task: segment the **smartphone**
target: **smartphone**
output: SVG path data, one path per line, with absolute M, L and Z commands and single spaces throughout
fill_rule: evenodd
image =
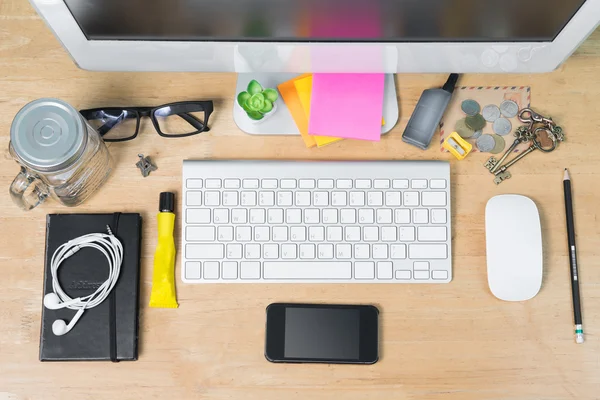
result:
M 378 361 L 378 309 L 370 305 L 332 305 L 275 303 L 268 306 L 266 310 L 266 331 L 265 358 L 271 362 L 294 363 L 372 364 Z

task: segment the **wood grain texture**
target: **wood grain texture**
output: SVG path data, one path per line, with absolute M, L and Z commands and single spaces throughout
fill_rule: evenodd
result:
M 380 144 L 345 141 L 320 149 L 306 149 L 299 137 L 252 137 L 239 132 L 231 117 L 236 75 L 211 73 L 102 73 L 79 70 L 26 1 L 0 0 L 0 185 L 5 193 L 0 198 L 0 400 L 41 399 L 315 399 L 446 399 L 450 400 L 523 399 L 600 399 L 600 250 L 598 246 L 600 181 L 598 136 L 600 131 L 600 30 L 593 34 L 563 66 L 553 73 L 536 75 L 464 75 L 461 85 L 531 85 L 533 108 L 553 116 L 565 129 L 567 140 L 555 154 L 533 154 L 514 167 L 513 178 L 497 187 L 482 165 L 486 158 L 480 154 L 452 164 L 453 249 L 454 281 L 447 285 L 184 285 L 178 282 L 179 310 L 148 309 L 153 251 L 156 241 L 156 215 L 159 191 L 180 191 L 181 160 L 191 158 L 238 159 L 449 159 L 434 146 L 424 152 L 401 142 L 401 133 L 422 90 L 444 83 L 445 75 L 402 74 L 398 78 L 402 120 Z M 38 357 L 44 252 L 45 214 L 56 212 L 104 212 L 108 211 L 141 212 L 144 218 L 142 271 L 140 360 L 132 363 L 40 363 Z M 113 176 L 99 194 L 74 211 L 50 202 L 30 212 L 22 212 L 13 205 L 6 191 L 18 168 L 7 152 L 12 117 L 27 102 L 45 96 L 62 98 L 80 109 L 108 105 L 155 105 L 187 99 L 214 99 L 216 106 L 210 134 L 177 140 L 162 139 L 145 120 L 137 140 L 109 146 L 117 164 Z M 274 301 L 364 303 L 376 304 L 382 311 L 382 361 L 372 366 L 280 365 L 269 364 L 263 357 L 265 306 Z M 540 209 L 544 234 L 545 260 L 543 289 L 532 301 L 513 304 L 496 300 L 487 289 L 483 209 L 488 198 L 500 193 L 518 193 L 532 197 Z M 562 169 L 569 166 L 573 178 L 586 344 L 574 344 L 562 188 Z M 144 180 L 134 165 L 140 152 L 152 156 L 160 169 Z

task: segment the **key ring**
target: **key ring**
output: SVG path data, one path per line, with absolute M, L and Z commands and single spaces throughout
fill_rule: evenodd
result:
M 541 123 L 546 124 L 550 126 L 555 126 L 554 122 L 551 118 L 547 118 L 529 108 L 524 108 L 519 112 L 518 117 L 521 122 L 529 124 L 529 129 L 532 129 L 535 123 Z
M 558 142 L 557 138 L 554 134 L 549 128 L 545 127 L 537 127 L 533 132 L 532 144 L 537 149 L 543 152 L 548 153 L 553 151 L 557 148 Z M 552 146 L 549 148 L 544 148 L 540 142 L 539 143 L 538 135 L 540 131 L 544 131 L 552 141 Z

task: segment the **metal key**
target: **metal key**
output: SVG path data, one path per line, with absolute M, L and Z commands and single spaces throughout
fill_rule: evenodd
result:
M 516 129 L 515 135 L 516 139 L 515 140 L 499 160 L 496 160 L 495 157 L 491 157 L 484 165 L 491 173 L 495 173 L 497 169 L 501 166 L 508 156 L 508 155 L 512 153 L 518 145 L 522 143 L 530 140 L 531 136 L 528 127 L 522 126 Z
M 532 144 L 524 151 L 519 155 L 511 160 L 501 167 L 493 172 L 495 176 L 505 172 L 506 170 L 517 162 L 522 159 L 527 155 L 536 150 L 548 153 L 554 151 L 556 148 L 559 140 L 551 130 L 545 127 L 540 127 L 534 130 L 534 134 L 532 140 Z M 537 138 L 538 133 L 543 131 L 546 132 L 552 141 L 552 146 L 549 148 L 543 148 L 541 144 Z

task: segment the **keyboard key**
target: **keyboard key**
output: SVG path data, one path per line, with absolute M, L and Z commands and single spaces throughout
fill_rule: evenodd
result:
M 234 243 L 236 244 L 227 244 L 227 258 L 230 259 L 241 259 L 242 257 L 243 252 L 243 248 L 242 244 Z
M 257 244 L 254 243 L 250 244 L 246 244 L 245 247 L 245 258 L 248 259 L 259 259 L 261 255 L 261 248 L 260 244 Z
M 371 187 L 371 180 L 365 179 L 359 179 L 355 180 L 355 188 L 360 189 L 370 189 Z
M 399 280 L 410 280 L 411 276 L 411 271 L 405 270 L 397 270 L 395 274 L 396 279 Z
M 334 224 L 338 223 L 338 214 L 337 209 L 323 209 L 322 212 L 322 220 L 324 224 Z
M 296 193 L 296 206 L 310 206 L 311 204 L 311 193 L 309 192 L 299 191 L 297 192 Z
M 284 220 L 284 210 L 282 209 L 268 209 L 267 212 L 267 220 L 269 224 L 283 224 Z
M 289 191 L 285 191 L 281 192 L 277 192 L 277 205 L 280 206 L 285 207 L 292 206 L 293 204 L 293 193 Z
M 413 212 L 413 223 L 418 224 L 424 224 L 428 223 L 428 215 L 429 213 L 427 209 L 414 209 Z
M 202 192 L 198 191 L 188 191 L 186 194 L 186 205 L 189 206 L 201 206 L 202 204 Z
M 396 209 L 395 211 L 395 215 L 394 220 L 396 224 L 409 224 L 411 220 L 410 215 L 410 210 L 408 209 Z
M 220 204 L 220 192 L 216 191 L 207 191 L 206 193 L 205 191 L 205 196 L 204 201 L 206 206 L 219 206 Z M 189 196 L 190 192 L 188 192 Z
M 436 270 L 432 271 L 432 279 L 437 280 L 444 280 L 448 279 L 448 271 L 442 270 Z
M 390 253 L 390 258 L 395 259 L 406 259 L 406 245 L 402 244 L 394 244 L 390 246 L 391 254 Z
M 250 241 L 252 237 L 252 234 L 251 227 L 236 227 L 236 240 L 239 242 L 243 242 Z
M 286 209 L 286 223 L 289 224 L 299 224 L 302 222 L 302 218 L 301 209 Z
M 350 192 L 349 201 L 350 206 L 364 206 L 365 204 L 365 193 L 363 192 Z
M 378 279 L 389 280 L 393 278 L 393 266 L 392 262 L 386 262 L 378 262 L 377 265 L 377 277 Z
M 186 262 L 185 265 L 185 278 L 188 279 L 200 279 L 201 277 L 201 263 L 199 262 Z
M 390 187 L 390 181 L 387 179 L 377 179 L 375 180 L 374 181 L 374 185 L 373 185 L 375 189 L 389 189 Z
M 233 261 L 224 261 L 226 262 L 222 262 L 222 278 L 227 280 L 232 279 L 237 279 L 238 273 L 237 266 L 237 262 Z
M 321 207 L 330 205 L 329 204 L 329 193 L 324 191 L 317 191 L 313 192 L 313 206 Z
M 281 179 L 280 183 L 280 187 L 283 189 L 294 189 L 297 187 L 297 183 L 295 179 Z
M 443 224 L 447 223 L 447 213 L 445 209 L 432 209 L 431 212 L 431 223 L 436 224 Z
M 307 224 L 318 224 L 320 221 L 320 213 L 319 209 L 308 209 L 304 210 L 304 222 Z
M 367 205 L 370 206 L 382 206 L 383 204 L 383 192 L 368 192 L 367 197 Z
M 264 189 L 277 189 L 278 187 L 278 183 L 277 179 L 262 179 L 261 184 L 261 188 Z
M 221 187 L 221 180 L 219 179 L 206 179 L 205 181 L 205 185 L 206 189 L 220 189 Z
M 363 240 L 367 242 L 374 242 L 379 240 L 379 228 L 374 226 L 368 226 L 363 228 Z
M 334 257 L 334 248 L 333 244 L 319 244 L 317 248 L 318 254 L 318 258 L 321 259 L 333 259 Z
M 386 244 L 374 244 L 372 247 L 372 254 L 373 252 L 372 258 L 375 259 L 387 259 L 388 257 L 388 245 Z
M 265 218 L 265 210 L 263 209 L 251 209 L 250 212 L 250 223 L 255 224 L 260 224 L 265 223 L 266 219 Z
M 418 241 L 430 241 L 443 242 L 447 240 L 447 232 L 445 226 L 435 227 L 431 227 L 418 227 L 417 232 L 417 237 Z
M 248 191 L 244 191 L 242 192 L 241 193 L 241 205 L 244 206 L 256 206 L 257 202 L 256 197 L 256 192 Z
M 352 275 L 352 264 L 349 262 L 335 261 L 318 261 L 304 262 L 300 261 L 294 262 L 280 262 L 266 261 L 264 264 L 264 279 L 319 279 L 323 280 L 332 279 L 351 279 Z
M 361 232 L 360 227 L 346 227 L 345 230 L 345 240 L 349 242 L 357 242 L 361 240 Z
M 290 231 L 291 240 L 297 242 L 306 241 L 306 228 L 304 227 L 291 227 L 291 233 Z
M 246 189 L 258 189 L 259 187 L 259 180 L 257 179 L 244 179 L 242 183 L 243 188 Z
M 445 259 L 448 257 L 446 244 L 410 244 L 409 247 L 409 259 Z
M 190 224 L 206 224 L 211 222 L 211 214 L 210 209 L 186 209 L 186 222 Z
M 299 182 L 299 188 L 302 189 L 314 189 L 315 187 L 315 181 L 312 179 L 300 179 Z
M 348 259 L 352 258 L 352 245 L 350 244 L 337 244 L 336 247 L 336 257 L 339 259 Z
M 345 192 L 332 192 L 331 197 L 331 205 L 333 206 L 342 207 L 347 205 L 347 193 Z
M 401 192 L 386 192 L 386 198 L 385 202 L 386 206 L 400 206 L 401 204 Z
M 238 192 L 230 191 L 225 191 L 222 196 L 223 204 L 223 206 L 228 206 L 232 207 L 234 206 L 238 206 Z
M 405 242 L 410 241 L 414 241 L 415 239 L 415 228 L 413 227 L 399 227 L 399 240 Z
M 385 226 L 381 228 L 381 240 L 385 242 L 395 242 L 397 239 L 397 231 L 396 227 L 390 226 Z
M 427 180 L 425 179 L 415 179 L 411 180 L 411 188 L 414 189 L 426 189 L 427 187 Z
M 435 207 L 446 206 L 446 192 L 422 192 L 422 205 L 428 207 Z
M 317 187 L 320 189 L 333 189 L 334 187 L 334 183 L 333 179 L 319 179 L 317 182 Z
M 262 242 L 269 241 L 270 239 L 270 228 L 267 226 L 256 226 L 254 229 L 254 241 L 258 242 Z
M 315 245 L 313 244 L 302 244 L 299 246 L 300 250 L 300 259 L 314 259 L 315 257 Z
M 272 228 L 273 241 L 278 242 L 284 242 L 288 240 L 288 228 L 285 226 L 277 226 Z
M 343 224 L 352 224 L 356 223 L 356 211 L 353 209 L 341 209 L 340 212 L 340 222 Z
M 446 189 L 446 180 L 442 179 L 431 179 L 430 182 L 430 188 L 433 189 Z
M 263 245 L 263 258 L 266 259 L 278 259 L 279 257 L 279 246 L 276 244 L 267 244 Z
M 218 240 L 221 241 L 233 241 L 233 231 L 234 231 L 233 227 L 229 226 L 221 226 L 219 227 L 218 228 Z
M 404 206 L 410 207 L 413 206 L 419 206 L 419 192 L 404 192 L 404 197 L 403 202 Z
M 239 189 L 241 185 L 240 180 L 238 179 L 225 179 L 224 182 L 224 188 L 227 189 Z
M 245 279 L 252 280 L 260 279 L 260 262 L 240 262 L 240 275 L 241 279 Z
M 353 185 L 352 180 L 348 179 L 340 179 L 336 180 L 336 187 L 339 189 L 352 189 Z
M 357 259 L 366 259 L 370 258 L 370 245 L 368 244 L 355 244 L 354 247 L 354 258 Z
M 425 280 L 429 279 L 429 271 L 414 271 L 413 274 L 415 280 Z
M 216 259 L 220 260 L 224 258 L 224 244 L 187 244 L 185 251 L 186 258 L 191 259 Z
M 296 259 L 297 257 L 297 246 L 294 244 L 282 244 L 281 249 L 281 258 L 284 259 Z
M 342 241 L 343 237 L 343 231 L 342 227 L 337 226 L 335 227 L 327 227 L 327 241 L 332 242 L 337 242 Z
M 374 210 L 372 209 L 359 209 L 358 212 L 358 217 L 359 223 L 364 224 L 373 224 L 374 222 Z
M 203 180 L 201 179 L 187 179 L 186 182 L 186 187 L 189 189 L 202 189 L 203 187 Z
M 392 181 L 392 187 L 395 189 L 407 189 L 409 186 L 409 181 L 406 179 L 397 179 Z
M 270 206 L 274 206 L 275 202 L 274 197 L 274 192 L 268 191 L 260 191 L 259 194 L 258 198 L 259 198 L 258 202 L 260 206 L 266 206 L 264 207 Z
M 376 214 L 377 223 L 380 224 L 391 224 L 393 221 L 392 214 L 392 210 L 390 209 L 377 209 Z
M 225 224 L 229 223 L 229 209 L 226 209 L 222 208 L 220 209 L 214 209 L 213 212 L 213 222 L 216 224 Z
M 355 275 L 355 279 L 375 279 L 375 267 L 374 262 L 355 262 L 354 265 Z
M 429 262 L 425 261 L 417 261 L 413 263 L 413 270 L 416 271 L 429 271 L 430 266 Z
M 320 226 L 313 226 L 309 227 L 309 240 L 314 242 L 317 241 L 324 241 L 325 239 L 325 231 L 324 227 Z
M 206 261 L 203 266 L 204 278 L 204 279 L 209 280 L 214 280 L 219 279 L 220 266 L 218 261 Z
M 231 219 L 232 223 L 237 224 L 243 224 L 247 223 L 247 210 L 245 209 L 232 209 L 231 212 Z

